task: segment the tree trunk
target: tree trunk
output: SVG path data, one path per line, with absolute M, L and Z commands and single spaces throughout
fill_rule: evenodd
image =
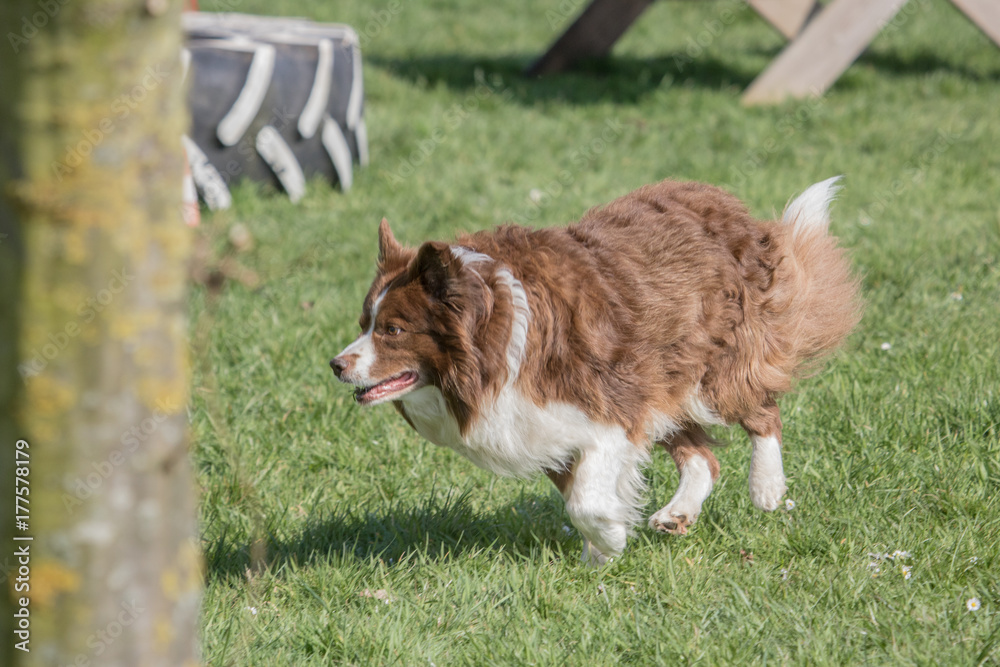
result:
M 22 576 L 29 588 L 14 587 L 0 624 L 4 624 L 0 664 L 181 665 L 195 662 L 201 577 L 185 413 L 189 380 L 186 347 L 185 288 L 190 233 L 182 221 L 182 158 L 180 138 L 186 127 L 180 58 L 179 2 L 167 0 L 3 0 L 0 5 L 0 185 L 0 466 L 2 497 L 0 566 L 9 553 L 16 585 Z M 23 601 L 28 600 L 28 638 L 13 631 L 24 623 Z M 31 493 L 15 507 L 14 494 L 24 487 Z

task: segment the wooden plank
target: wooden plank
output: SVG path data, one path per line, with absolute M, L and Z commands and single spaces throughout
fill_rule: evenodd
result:
M 996 44 L 1000 47 L 1000 2 L 996 0 L 952 0 L 953 4 L 961 11 L 975 24 Z
M 547 52 L 525 71 L 525 75 L 534 76 L 563 71 L 583 59 L 603 56 L 607 54 L 616 42 L 647 7 L 651 5 L 653 0 L 593 0 L 578 18 L 550 48 Z
M 749 5 L 787 38 L 791 40 L 799 34 L 807 22 L 823 8 L 817 0 L 748 0 Z
M 882 27 L 887 25 L 907 0 L 835 0 L 824 8 L 749 87 L 742 98 L 747 105 L 775 103 L 789 97 L 798 98 L 820 95 L 856 60 Z

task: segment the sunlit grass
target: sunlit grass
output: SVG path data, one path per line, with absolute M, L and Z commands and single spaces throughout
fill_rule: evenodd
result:
M 250 185 L 236 189 L 234 210 L 205 218 L 201 230 L 218 254 L 228 253 L 227 229 L 241 221 L 255 237 L 254 249 L 236 257 L 262 278 L 254 291 L 231 281 L 217 298 L 198 287 L 192 296 L 192 319 L 208 331 L 195 364 L 193 430 L 207 571 L 203 626 L 205 659 L 212 664 L 775 664 L 987 664 L 1000 659 L 1000 553 L 1000 345 L 1000 121 L 1000 52 L 943 0 L 916 2 L 906 21 L 885 33 L 822 100 L 744 109 L 738 94 L 782 45 L 776 33 L 746 9 L 696 59 L 684 61 L 688 40 L 732 2 L 657 2 L 619 45 L 611 62 L 577 73 L 534 82 L 517 74 L 556 34 L 545 16 L 552 4 L 450 2 L 410 3 L 365 40 L 367 111 L 373 158 L 346 196 L 316 183 L 299 206 Z M 641 528 L 623 557 L 599 571 L 578 564 L 581 543 L 549 481 L 500 479 L 421 439 L 388 407 L 359 410 L 326 362 L 356 335 L 360 304 L 373 272 L 376 224 L 386 215 L 400 240 L 413 244 L 518 218 L 538 225 L 561 224 L 644 183 L 671 176 L 726 185 L 765 218 L 810 184 L 839 173 L 847 175 L 832 223 L 863 278 L 868 311 L 857 332 L 826 370 L 783 399 L 785 462 L 793 508 L 766 514 L 753 510 L 747 491 L 749 448 L 744 433 L 719 431 L 723 476 L 689 537 L 667 539 Z M 391 3 L 245 0 L 239 10 L 351 22 L 361 29 Z M 665 504 L 677 484 L 672 462 L 658 452 L 649 468 L 649 513 Z M 911 552 L 905 561 L 873 557 L 898 550 Z

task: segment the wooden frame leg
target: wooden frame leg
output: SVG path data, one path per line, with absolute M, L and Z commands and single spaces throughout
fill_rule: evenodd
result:
M 524 72 L 529 76 L 542 75 L 566 70 L 582 59 L 604 56 L 609 52 L 615 43 L 648 6 L 652 5 L 653 0 L 593 0 L 590 4 L 549 50 Z
M 789 40 L 794 39 L 801 31 L 805 25 L 809 21 L 823 8 L 817 0 L 747 0 L 751 7 Z
M 799 98 L 822 94 L 860 55 L 882 27 L 888 23 L 905 4 L 907 0 L 835 0 L 821 11 L 750 86 L 744 94 L 743 102 L 749 105 L 775 103 L 788 97 Z
M 1000 4 L 995 0 L 952 0 L 953 4 L 961 11 L 976 25 L 996 44 L 1000 47 Z

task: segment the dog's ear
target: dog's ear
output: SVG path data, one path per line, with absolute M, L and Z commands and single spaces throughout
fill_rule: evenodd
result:
M 378 260 L 378 266 L 383 267 L 401 256 L 403 248 L 396 240 L 390 228 L 386 218 L 383 218 L 378 228 L 378 243 L 379 247 Z
M 418 279 L 428 295 L 439 301 L 445 301 L 450 283 L 457 278 L 462 264 L 452 254 L 450 248 L 447 244 L 439 242 L 426 242 L 419 249 L 415 260 L 411 268 L 414 278 Z

